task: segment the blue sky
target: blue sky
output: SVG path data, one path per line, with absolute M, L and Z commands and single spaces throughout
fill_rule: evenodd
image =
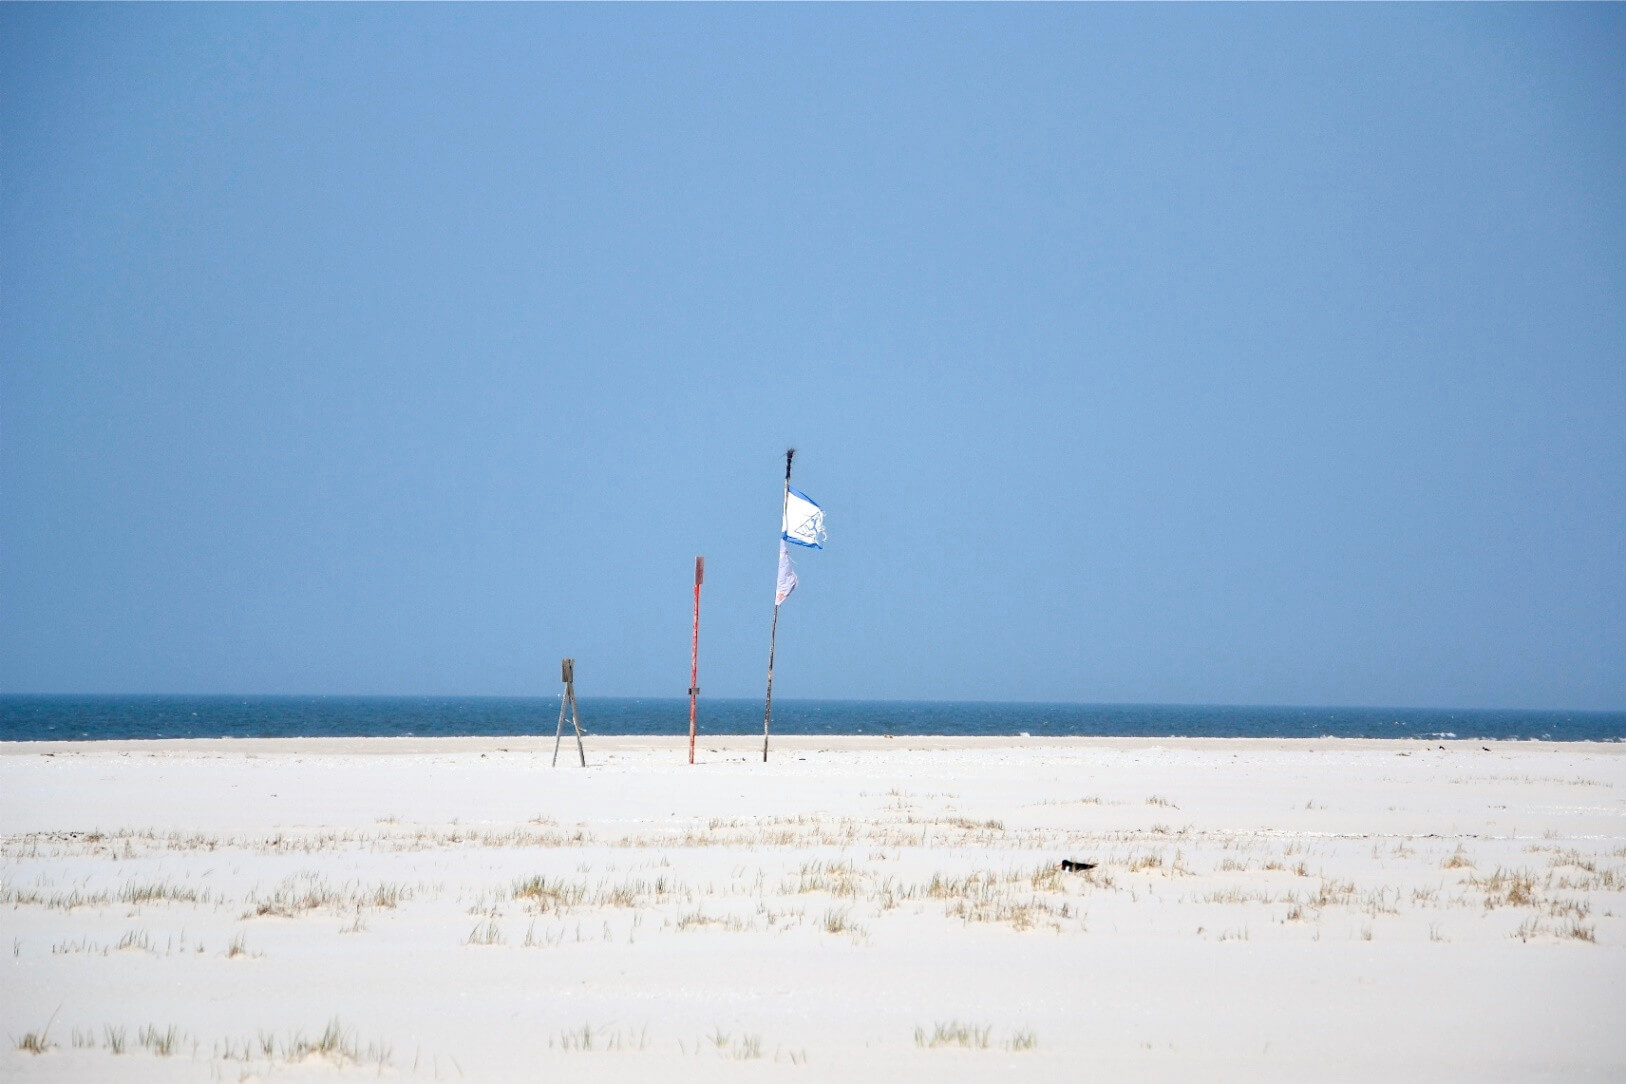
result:
M 687 686 L 690 569 L 707 555 L 701 682 L 709 695 L 758 695 L 765 668 L 783 448 L 798 447 L 796 483 L 827 507 L 830 547 L 800 559 L 801 587 L 782 612 L 777 696 L 1626 708 L 1626 8 L 1611 6 L 6 6 L 0 7 L 0 690 L 522 694 L 554 691 L 558 656 L 575 655 L 583 694 L 680 695 Z

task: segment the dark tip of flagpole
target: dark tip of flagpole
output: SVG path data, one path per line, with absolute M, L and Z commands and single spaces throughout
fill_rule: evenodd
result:
M 793 447 L 786 450 L 786 465 L 787 471 L 786 475 L 787 479 L 790 477 L 792 461 L 796 451 Z

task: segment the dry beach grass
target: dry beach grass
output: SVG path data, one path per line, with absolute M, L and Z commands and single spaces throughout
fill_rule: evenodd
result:
M 1626 748 L 1616 745 L 1341 741 L 783 738 L 765 766 L 746 739 L 709 739 L 691 769 L 677 740 L 594 738 L 588 768 L 547 766 L 552 741 L 499 738 L 0 745 L 0 944 L 5 948 L 0 1073 L 28 1079 L 237 1079 L 377 1074 L 427 1079 L 529 1079 L 563 1072 L 613 1078 L 989 1078 L 1013 1071 L 1038 1079 L 1114 1078 L 1362 1079 L 1381 1074 L 1455 1079 L 1626 1073 L 1618 980 L 1626 956 Z M 1062 857 L 1097 863 L 1090 871 L 1062 872 Z

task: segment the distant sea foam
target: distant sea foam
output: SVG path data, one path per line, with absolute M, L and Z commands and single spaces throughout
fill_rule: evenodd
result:
M 1586 741 L 1626 741 L 1626 712 L 1245 706 L 1144 705 L 836 700 L 775 700 L 772 728 L 779 734 L 869 734 L 972 736 L 1318 737 Z M 85 695 L 0 695 L 0 741 L 245 737 L 395 736 L 511 736 L 553 734 L 558 720 L 558 697 L 86 696 Z M 688 701 L 683 698 L 580 698 L 583 729 L 598 734 L 687 735 Z M 761 733 L 763 706 L 761 699 L 701 699 L 699 716 L 702 734 Z

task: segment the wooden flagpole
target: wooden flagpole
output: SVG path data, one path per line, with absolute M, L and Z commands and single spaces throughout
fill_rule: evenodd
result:
M 767 762 L 768 756 L 774 664 L 776 645 L 777 624 L 780 602 L 776 597 L 770 639 L 770 656 L 768 666 L 764 724 L 763 762 Z M 791 448 L 786 451 L 786 467 L 782 500 L 782 536 L 783 532 L 784 517 L 788 510 L 788 499 L 792 465 L 795 449 Z
M 689 720 L 689 764 L 694 764 L 697 725 L 697 699 L 699 692 L 697 676 L 698 664 L 698 638 L 700 614 L 700 601 L 704 570 L 704 556 L 697 556 L 695 564 L 693 624 L 691 651 L 691 684 L 689 690 L 690 705 Z

